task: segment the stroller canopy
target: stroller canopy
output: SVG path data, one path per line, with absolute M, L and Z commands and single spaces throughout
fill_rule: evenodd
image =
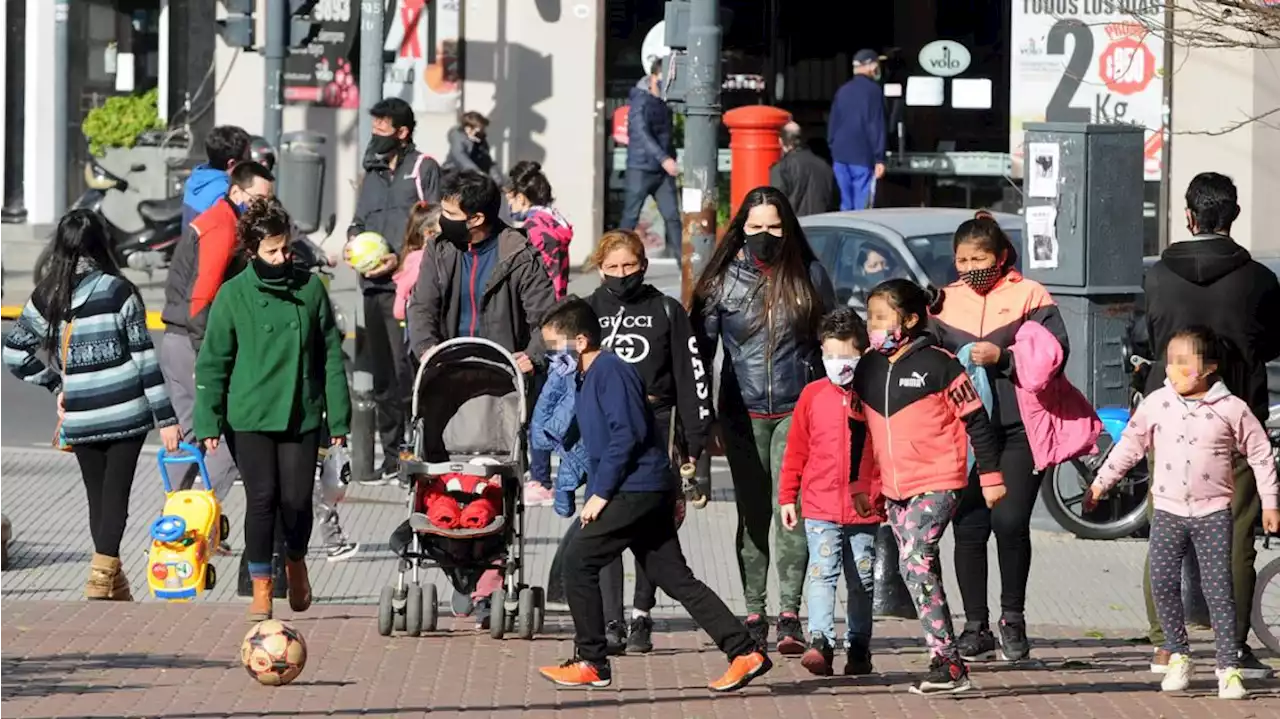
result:
M 494 342 L 482 338 L 467 337 L 448 340 L 432 348 L 423 360 L 415 379 L 412 416 L 420 431 L 419 451 L 424 462 L 444 462 L 460 456 L 487 455 L 504 462 L 518 462 L 522 459 L 524 428 L 528 415 L 525 381 L 513 355 Z

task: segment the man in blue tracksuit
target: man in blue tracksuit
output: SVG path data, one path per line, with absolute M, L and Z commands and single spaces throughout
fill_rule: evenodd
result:
M 885 173 L 886 129 L 883 92 L 878 81 L 880 75 L 879 56 L 873 50 L 863 49 L 855 54 L 853 62 L 854 77 L 837 91 L 829 114 L 827 137 L 832 157 L 834 173 L 841 196 L 841 211 L 867 209 L 874 203 L 875 182 Z
M 673 141 L 674 124 L 672 111 L 663 99 L 661 83 L 664 60 L 656 59 L 651 66 L 649 74 L 629 91 L 628 134 L 624 205 L 619 227 L 633 231 L 638 223 L 646 198 L 653 196 L 664 222 L 665 250 L 667 256 L 681 262 L 682 233 L 676 179 L 679 173 Z
M 205 149 L 208 162 L 195 167 L 185 183 L 182 222 L 184 228 L 226 194 L 230 183 L 229 174 L 235 164 L 250 159 L 251 136 L 244 129 L 236 126 L 219 126 L 212 129 L 205 139 Z

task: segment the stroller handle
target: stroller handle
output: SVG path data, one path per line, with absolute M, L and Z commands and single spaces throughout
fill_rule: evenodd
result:
M 211 481 L 203 454 L 196 446 L 185 442 L 179 442 L 179 453 L 170 454 L 165 448 L 161 448 L 157 456 L 160 475 L 166 495 L 173 491 L 168 471 L 168 465 L 187 464 L 194 464 L 198 467 L 200 480 L 206 490 L 212 490 Z

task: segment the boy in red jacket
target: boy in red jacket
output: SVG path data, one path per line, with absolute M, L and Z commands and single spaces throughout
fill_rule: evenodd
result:
M 809 551 L 808 590 L 810 647 L 802 657 L 802 666 L 819 677 L 833 674 L 834 643 L 834 608 L 838 579 L 843 569 L 848 589 L 845 675 L 862 675 L 872 672 L 871 651 L 874 546 L 878 525 L 885 520 L 883 501 L 860 398 L 852 391 L 855 368 L 869 341 L 864 321 L 850 308 L 840 308 L 824 316 L 819 327 L 826 378 L 808 384 L 801 393 L 793 415 L 779 481 L 779 499 L 783 527 L 788 531 L 796 531 L 798 494 L 804 497 L 804 525 Z

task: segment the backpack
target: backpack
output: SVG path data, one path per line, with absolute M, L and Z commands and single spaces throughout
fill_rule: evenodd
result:
M 412 172 L 405 178 L 414 180 L 415 188 L 420 202 L 425 202 L 424 192 L 421 183 L 420 172 L 420 168 L 424 160 L 431 159 L 431 157 L 425 153 L 419 152 L 419 155 L 414 164 Z

